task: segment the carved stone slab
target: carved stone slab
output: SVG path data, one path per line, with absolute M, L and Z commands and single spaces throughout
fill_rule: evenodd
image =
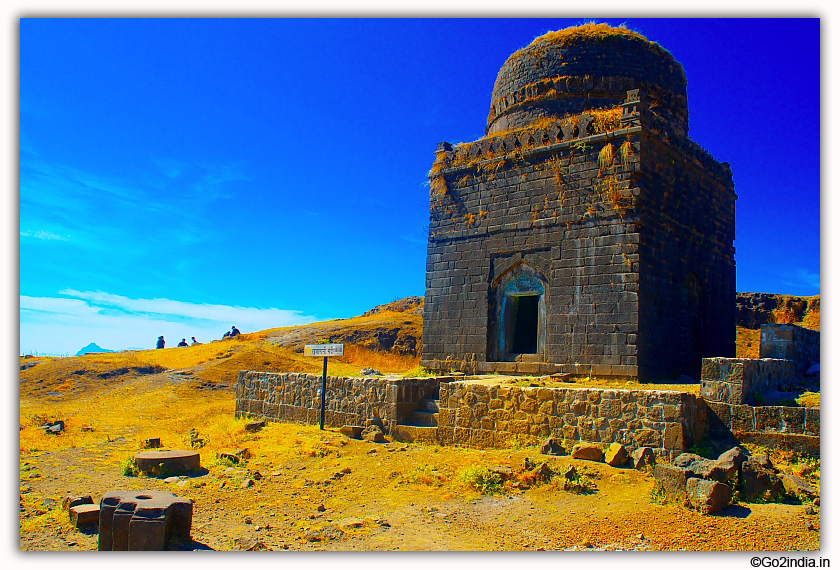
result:
M 98 550 L 115 551 L 155 551 L 166 550 L 173 540 L 189 541 L 193 509 L 191 501 L 163 491 L 112 491 L 105 494 L 100 502 L 99 537 Z

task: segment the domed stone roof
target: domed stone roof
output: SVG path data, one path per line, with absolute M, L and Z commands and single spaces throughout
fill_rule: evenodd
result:
M 622 27 L 613 27 L 606 24 L 586 24 L 545 34 L 511 55 L 502 67 L 495 82 L 486 132 L 488 135 L 526 127 L 541 118 L 557 118 L 594 109 L 615 106 L 624 100 L 627 90 L 642 88 L 658 109 L 657 113 L 668 121 L 676 131 L 686 134 L 688 122 L 685 73 L 682 67 L 667 50 L 637 33 Z

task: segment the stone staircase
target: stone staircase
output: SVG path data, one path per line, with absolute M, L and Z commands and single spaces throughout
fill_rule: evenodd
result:
M 435 427 L 438 425 L 439 405 L 439 400 L 426 398 L 420 400 L 418 408 L 411 413 L 408 420 L 409 425 L 425 427 Z
M 415 442 L 438 443 L 437 431 L 439 410 L 439 400 L 430 398 L 422 398 L 419 403 L 418 408 L 412 411 L 405 423 L 397 425 L 392 428 L 391 435 L 397 439 L 404 441 Z

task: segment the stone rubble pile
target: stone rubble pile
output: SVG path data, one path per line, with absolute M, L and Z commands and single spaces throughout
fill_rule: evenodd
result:
M 801 499 L 813 499 L 818 494 L 814 488 L 789 470 L 781 471 L 775 467 L 766 455 L 752 455 L 742 447 L 734 447 L 719 456 L 716 460 L 707 459 L 693 453 L 684 453 L 675 458 L 672 464 L 659 464 L 655 466 L 656 489 L 666 500 L 682 503 L 695 509 L 704 514 L 710 514 L 721 510 L 728 506 L 736 494 L 739 499 L 748 502 L 779 500 L 785 496 Z

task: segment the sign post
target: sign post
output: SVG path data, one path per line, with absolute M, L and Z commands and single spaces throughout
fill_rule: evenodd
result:
M 320 429 L 324 430 L 326 391 L 326 385 L 328 362 L 328 357 L 333 356 L 343 356 L 344 352 L 344 344 L 318 344 L 314 345 L 304 345 L 304 356 L 324 356 L 322 383 L 320 391 Z

